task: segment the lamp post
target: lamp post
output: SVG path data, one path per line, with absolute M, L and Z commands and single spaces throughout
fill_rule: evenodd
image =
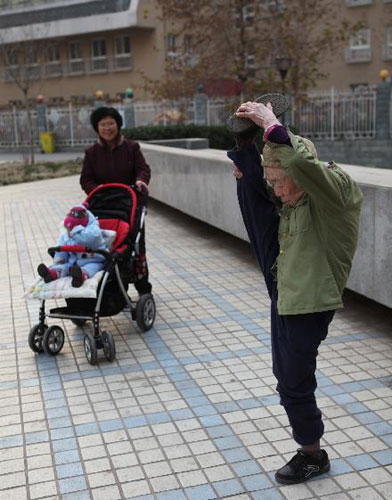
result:
M 289 57 L 281 56 L 277 56 L 275 60 L 276 69 L 279 71 L 281 79 L 282 85 L 282 94 L 285 94 L 285 80 L 288 72 L 291 66 L 292 62 L 291 58 Z
M 104 92 L 100 89 L 95 92 L 95 97 L 94 106 L 95 108 L 99 108 L 105 106 L 106 104 L 104 101 Z
M 281 91 L 284 96 L 285 93 L 285 79 L 289 70 L 291 66 L 292 61 L 290 57 L 281 56 L 277 56 L 275 60 L 276 69 L 279 71 L 281 79 L 281 85 L 282 89 Z M 284 123 L 285 115 L 283 114 L 281 118 L 282 125 Z
M 390 125 L 390 117 L 391 95 L 391 83 L 389 80 L 389 74 L 388 70 L 382 69 L 379 74 L 381 80 L 376 87 L 376 118 L 375 122 L 376 134 L 376 139 L 384 140 L 388 140 L 390 137 L 391 126 Z
M 125 91 L 125 96 L 126 98 L 131 99 L 134 97 L 134 93 L 132 88 L 128 87 Z
M 37 129 L 39 133 L 46 132 L 47 130 L 46 106 L 44 103 L 44 95 L 40 94 L 36 96 L 36 100 L 37 124 Z
M 135 110 L 133 100 L 134 96 L 134 92 L 132 88 L 128 87 L 125 91 L 125 96 L 123 106 L 124 104 L 124 128 L 130 129 L 135 127 Z

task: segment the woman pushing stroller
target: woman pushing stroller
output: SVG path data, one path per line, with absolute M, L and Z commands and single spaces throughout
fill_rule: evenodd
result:
M 124 138 L 121 132 L 123 121 L 121 115 L 114 107 L 101 107 L 94 110 L 90 117 L 90 122 L 97 135 L 97 142 L 86 150 L 80 181 L 82 189 L 89 195 L 96 187 L 103 184 L 120 183 L 129 186 L 136 186 L 137 191 L 148 194 L 148 186 L 151 175 L 151 170 L 145 159 L 137 142 Z M 139 295 L 152 293 L 152 286 L 150 282 L 146 256 L 145 231 L 143 226 L 141 233 L 138 254 L 135 260 L 134 267 L 135 280 L 134 285 Z

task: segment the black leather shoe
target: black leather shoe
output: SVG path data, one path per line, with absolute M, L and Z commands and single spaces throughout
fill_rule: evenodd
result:
M 321 450 L 320 458 L 317 458 L 312 455 L 304 453 L 301 449 L 298 449 L 296 455 L 283 467 L 276 472 L 275 477 L 278 482 L 282 484 L 291 484 L 302 483 L 315 476 L 328 472 L 330 469 L 330 462 L 327 454 L 325 450 Z

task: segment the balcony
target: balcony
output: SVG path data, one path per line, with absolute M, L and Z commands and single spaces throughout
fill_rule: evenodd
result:
M 132 61 L 131 54 L 127 53 L 129 54 L 125 54 L 117 55 L 113 58 L 114 65 L 113 63 L 113 71 L 124 71 L 132 69 Z
M 102 57 L 98 57 L 90 59 L 89 62 L 90 62 L 89 67 L 90 73 L 104 73 L 108 71 L 108 58 L 105 56 L 100 56 Z
M 392 45 L 388 44 L 384 44 L 382 47 L 382 57 L 383 61 L 391 61 L 392 59 Z
M 348 47 L 346 50 L 345 59 L 346 63 L 352 64 L 359 63 L 366 63 L 371 61 L 371 47 Z
M 348 7 L 353 7 L 369 5 L 373 3 L 373 0 L 346 0 L 346 3 Z
M 50 61 L 52 62 L 48 62 L 45 66 L 45 72 L 47 77 L 49 78 L 54 77 L 58 77 L 62 75 L 62 63 L 59 61 Z
M 0 10 L 19 10 L 29 8 L 33 8 L 52 5 L 61 3 L 63 4 L 66 2 L 63 0 L 21 0 L 17 3 L 13 0 L 3 0 L 0 4 Z M 72 3 L 72 0 L 68 0 L 67 4 L 68 3 Z M 77 3 L 76 0 L 74 0 L 74 3 Z
M 80 58 L 81 59 L 73 59 L 68 61 L 68 65 L 67 70 L 68 68 L 67 74 L 71 76 L 74 75 L 83 75 L 85 72 L 85 60 Z
M 5 8 L 0 8 L 0 40 L 4 43 L 13 43 L 30 40 L 34 38 L 46 39 L 56 37 L 62 37 L 132 28 L 156 29 L 156 20 L 154 11 L 149 8 L 150 3 L 145 0 L 48 0 L 37 3 L 33 4 L 27 0 L 25 4 L 19 4 L 7 9 L 7 3 Z
M 9 66 L 4 70 L 0 80 L 4 82 L 12 82 L 16 79 L 24 80 L 28 78 L 30 80 L 38 80 L 44 78 L 69 77 L 87 75 L 93 75 L 101 73 L 105 73 L 125 71 L 132 71 L 132 58 L 131 54 L 124 54 L 120 56 L 92 58 L 90 59 L 76 59 L 65 61 L 57 61 L 31 65 L 27 67 L 23 66 Z
M 12 82 L 15 80 L 19 80 L 20 76 L 20 70 L 19 66 L 8 66 L 4 73 L 2 80 L 5 82 Z

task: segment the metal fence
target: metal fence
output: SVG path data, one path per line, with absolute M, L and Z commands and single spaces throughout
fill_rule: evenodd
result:
M 90 125 L 89 117 L 95 107 L 75 105 L 70 102 L 67 106 L 46 107 L 45 114 L 46 131 L 55 133 L 56 146 L 63 147 L 85 146 L 91 144 L 97 136 Z M 133 103 L 135 126 L 145 126 L 183 124 L 191 124 L 195 122 L 194 100 L 171 102 L 137 102 Z M 28 146 L 30 136 L 27 123 L 27 114 L 26 110 L 14 108 L 12 110 L 0 112 L 0 148 L 9 149 Z M 207 125 L 220 125 L 225 123 L 233 108 L 227 100 L 209 100 L 207 108 Z M 38 146 L 39 138 L 38 113 L 36 109 L 32 109 L 31 114 L 33 125 L 33 135 Z M 124 119 L 124 104 L 115 105 Z
M 375 124 L 376 95 L 375 90 L 368 90 L 357 93 L 334 91 L 310 95 L 304 100 L 291 103 L 291 111 L 286 114 L 285 120 L 294 125 L 300 134 L 314 139 L 371 138 L 375 137 Z M 54 132 L 56 145 L 60 148 L 90 145 L 95 139 L 95 134 L 89 122 L 93 106 L 83 106 L 70 103 L 66 106 L 46 107 L 45 112 L 45 130 Z M 183 101 L 134 102 L 133 106 L 135 126 L 185 124 L 195 123 L 196 117 L 194 100 L 181 100 Z M 27 114 L 25 110 L 14 108 L 8 111 L 0 111 L 0 149 L 10 149 L 28 146 L 30 136 L 27 123 Z M 225 99 L 208 100 L 206 112 L 206 125 L 224 125 L 232 112 L 239 103 Z M 38 130 L 42 130 L 42 123 L 36 109 L 32 109 L 33 135 L 38 146 L 39 142 Z M 124 103 L 119 103 L 116 107 L 124 118 Z
M 291 121 L 299 131 L 301 135 L 315 139 L 332 139 L 374 138 L 376 134 L 376 89 L 369 89 L 356 92 L 337 92 L 333 89 L 327 94 L 313 94 L 308 96 L 306 100 L 292 103 Z

